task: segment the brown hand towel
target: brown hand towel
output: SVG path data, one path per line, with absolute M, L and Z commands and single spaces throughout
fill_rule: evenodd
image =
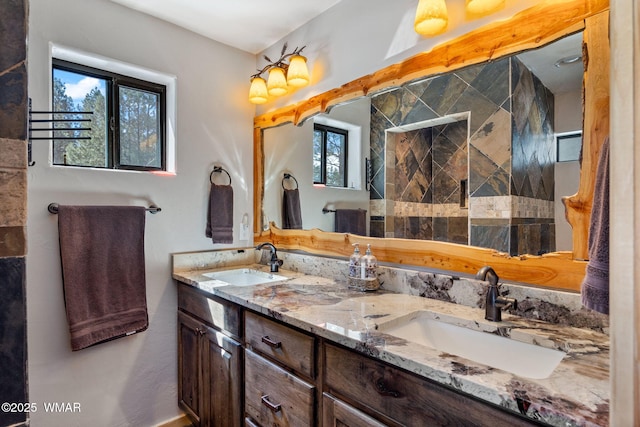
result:
M 335 215 L 335 232 L 343 232 L 365 236 L 366 236 L 366 210 L 362 209 L 337 209 Z
M 206 236 L 212 238 L 212 243 L 233 243 L 233 188 L 229 185 L 220 185 L 212 184 L 210 191 L 207 215 Z
M 300 201 L 299 190 L 297 189 L 284 189 L 283 200 L 283 229 L 302 229 L 302 223 Z
M 609 137 L 603 143 L 597 167 L 589 234 L 589 260 L 587 264 L 585 276 L 582 283 L 581 296 L 583 305 L 588 308 L 609 315 Z
M 58 210 L 58 224 L 65 304 L 71 339 L 71 346 L 74 351 L 147 329 L 148 323 L 146 296 L 144 245 L 145 207 L 93 206 L 60 206 Z

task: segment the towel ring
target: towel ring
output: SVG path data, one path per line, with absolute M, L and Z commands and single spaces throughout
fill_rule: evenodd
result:
M 229 179 L 229 184 L 227 185 L 231 185 L 232 180 L 231 179 L 229 172 L 223 168 L 219 166 L 214 166 L 213 170 L 210 174 L 210 183 L 213 184 L 214 184 L 213 179 L 213 174 L 215 173 L 219 173 L 223 172 L 226 173 Z
M 292 175 L 288 173 L 284 173 L 284 176 L 282 180 L 282 188 L 286 190 L 286 189 L 284 186 L 284 181 L 287 179 L 292 179 L 294 180 L 296 184 L 296 188 L 294 189 L 298 189 L 299 185 L 297 179 Z

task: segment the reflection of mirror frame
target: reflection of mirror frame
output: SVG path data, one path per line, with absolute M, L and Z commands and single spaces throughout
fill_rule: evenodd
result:
M 588 232 L 596 166 L 601 145 L 609 131 L 609 85 L 608 0 L 572 0 L 560 2 L 548 0 L 517 14 L 511 19 L 490 24 L 435 47 L 431 51 L 422 53 L 299 103 L 254 118 L 254 242 L 270 241 L 284 249 L 296 249 L 318 254 L 347 256 L 352 252 L 352 242 L 371 243 L 379 260 L 394 263 L 429 267 L 449 271 L 472 274 L 485 265 L 492 265 L 503 280 L 520 282 L 579 291 L 586 265 Z M 269 231 L 262 231 L 262 213 L 264 193 L 264 162 L 263 129 L 291 122 L 296 124 L 335 105 L 393 86 L 398 86 L 421 77 L 447 72 L 470 65 L 540 47 L 562 37 L 584 30 L 585 74 L 583 84 L 583 148 L 579 190 L 575 195 L 562 199 L 566 207 L 566 216 L 573 229 L 573 252 L 554 252 L 541 256 L 527 255 L 512 257 L 494 250 L 434 241 L 365 237 L 314 230 L 282 230 L 271 224 Z

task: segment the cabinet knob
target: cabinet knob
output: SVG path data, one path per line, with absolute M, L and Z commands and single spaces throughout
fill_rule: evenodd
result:
M 281 347 L 281 342 L 279 341 L 276 342 L 269 338 L 269 336 L 263 336 L 261 339 L 261 341 L 269 346 L 274 349 L 282 348 Z
M 264 405 L 273 412 L 276 413 L 280 411 L 281 409 L 281 405 L 279 404 L 275 404 L 269 401 L 269 397 L 268 395 L 264 395 L 261 399 L 263 404 Z

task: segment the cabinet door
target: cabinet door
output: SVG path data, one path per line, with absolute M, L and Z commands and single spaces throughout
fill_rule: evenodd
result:
M 345 403 L 325 393 L 323 396 L 323 418 L 322 427 L 385 427 L 387 426 L 364 413 Z
M 178 397 L 179 405 L 194 422 L 199 426 L 201 419 L 202 413 L 201 390 L 202 392 L 201 371 L 201 340 L 200 336 L 203 332 L 202 326 L 200 322 L 181 312 L 178 312 Z
M 202 345 L 203 381 L 203 393 L 204 413 L 202 426 L 223 427 L 242 426 L 242 350 L 241 345 L 223 334 L 207 326 L 202 326 L 205 332 Z

